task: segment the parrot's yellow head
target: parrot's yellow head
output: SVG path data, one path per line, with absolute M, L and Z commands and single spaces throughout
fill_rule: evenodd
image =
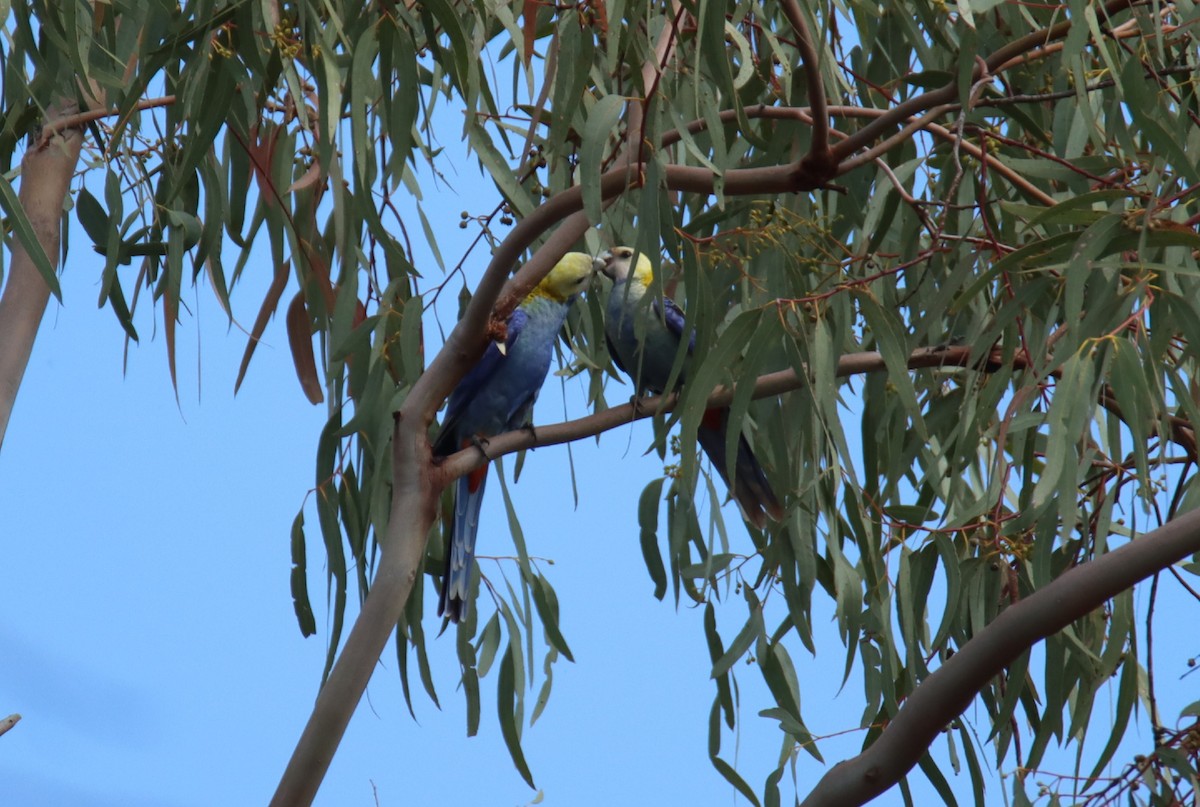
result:
M 570 252 L 563 256 L 550 272 L 533 291 L 531 295 L 545 296 L 560 302 L 565 302 L 585 289 L 593 272 L 593 262 L 591 256 L 578 252 Z
M 636 264 L 633 260 L 636 251 L 632 247 L 624 246 L 617 246 L 595 258 L 596 267 L 615 282 L 626 280 L 636 285 L 649 286 L 653 280 L 653 270 L 650 258 L 644 253 L 637 253 Z

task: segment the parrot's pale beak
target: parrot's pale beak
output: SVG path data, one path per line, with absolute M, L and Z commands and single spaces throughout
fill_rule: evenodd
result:
M 610 269 L 610 265 L 613 258 L 611 251 L 606 251 L 593 259 L 593 266 L 595 270 L 601 272 L 612 279 L 612 274 Z

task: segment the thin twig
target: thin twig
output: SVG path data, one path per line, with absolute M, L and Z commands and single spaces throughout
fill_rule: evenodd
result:
M 46 147 L 52 137 L 61 132 L 71 129 L 80 128 L 86 124 L 108 117 L 119 115 L 121 110 L 98 109 L 79 112 L 56 120 L 43 127 L 34 148 L 40 150 Z M 177 97 L 172 94 L 159 97 L 138 101 L 134 106 L 132 111 L 142 111 L 147 109 L 171 105 L 175 103 Z
M 1158 590 L 1159 576 L 1157 572 L 1153 577 L 1149 594 L 1149 599 L 1146 617 L 1146 657 L 1147 679 L 1147 696 L 1149 705 L 1151 728 L 1155 745 L 1158 746 L 1161 727 L 1155 689 L 1153 639 L 1153 618 Z

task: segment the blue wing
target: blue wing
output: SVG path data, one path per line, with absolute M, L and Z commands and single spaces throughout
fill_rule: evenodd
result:
M 442 426 L 433 447 L 433 455 L 438 456 L 449 456 L 462 448 L 462 440 L 466 435 L 459 434 L 463 416 L 472 400 L 490 381 L 506 358 L 493 341 L 488 346 L 478 363 L 463 377 L 450 396 Z M 510 352 L 523 330 L 529 315 L 521 308 L 517 308 L 509 318 L 505 343 L 505 352 Z
M 682 341 L 685 327 L 685 315 L 676 303 L 669 297 L 661 298 L 662 309 L 660 306 L 660 299 L 656 297 L 651 303 L 653 313 L 663 321 L 669 331 Z M 695 334 L 693 330 L 688 336 L 688 351 L 691 355 L 695 345 Z

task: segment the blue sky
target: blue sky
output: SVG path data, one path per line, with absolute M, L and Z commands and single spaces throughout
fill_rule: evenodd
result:
M 65 307 L 52 306 L 44 323 L 0 460 L 0 564 L 8 581 L 0 590 L 6 664 L 0 664 L 0 712 L 20 712 L 25 719 L 0 740 L 0 778 L 14 804 L 256 804 L 269 796 L 301 729 L 319 681 L 326 630 L 305 641 L 296 629 L 288 588 L 288 528 L 312 481 L 315 443 L 325 412 L 306 403 L 294 376 L 281 322 L 273 323 L 237 398 L 231 392 L 244 335 L 226 331 L 223 315 L 203 288 L 190 302 L 197 316 L 180 330 L 180 405 L 170 388 L 162 339 L 152 340 L 148 321 L 122 375 L 122 335 L 109 311 L 94 309 L 96 273 L 85 255 L 63 273 Z M 727 789 L 705 759 L 707 716 L 712 694 L 699 611 L 654 601 L 637 542 L 635 496 L 661 468 L 640 453 L 650 434 L 645 424 L 573 447 L 582 501 L 573 510 L 565 448 L 542 449 L 530 456 L 514 493 L 532 553 L 557 560 L 549 569 L 562 601 L 563 625 L 579 663 L 559 663 L 550 706 L 526 736 L 527 756 L 549 803 L 598 804 L 671 796 L 703 804 Z M 442 712 L 418 692 L 416 723 L 403 706 L 393 652 L 384 657 L 319 797 L 322 804 L 374 804 L 372 781 L 382 804 L 448 802 L 523 804 L 533 798 L 510 763 L 494 720 L 494 677 L 484 683 L 484 721 L 480 736 L 468 740 L 450 633 L 432 642 Z M 511 554 L 498 487 L 492 487 L 480 552 Z M 759 783 L 778 752 L 778 730 L 769 727 L 765 738 Z M 552 378 L 539 411 L 561 413 L 560 384 Z M 323 592 L 321 549 L 310 548 L 312 591 Z M 743 760 L 759 750 L 743 737 Z M 568 408 L 583 413 L 579 389 Z

